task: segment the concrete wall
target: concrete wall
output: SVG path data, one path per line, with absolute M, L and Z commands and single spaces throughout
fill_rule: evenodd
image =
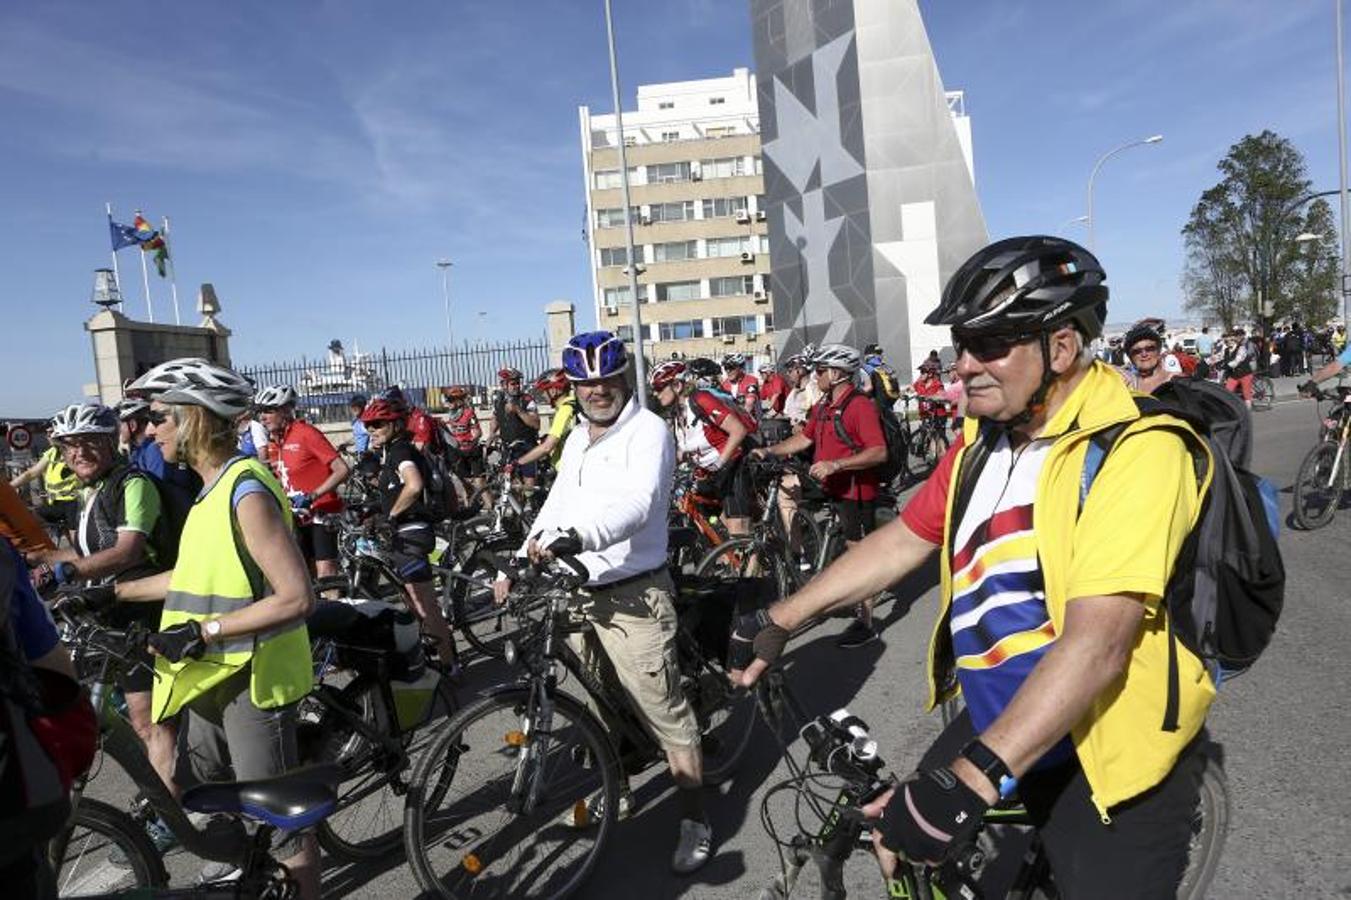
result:
M 109 405 L 122 400 L 122 387 L 126 380 L 137 377 L 157 364 L 180 357 L 200 357 L 230 366 L 229 341 L 231 331 L 213 318 L 207 317 L 201 326 L 183 326 L 135 321 L 112 309 L 104 309 L 87 321 L 84 326 L 90 335 L 97 382 L 85 388 L 86 395 Z

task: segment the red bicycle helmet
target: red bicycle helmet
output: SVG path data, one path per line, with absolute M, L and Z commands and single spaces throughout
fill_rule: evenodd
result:
M 401 420 L 404 416 L 404 411 L 396 405 L 383 397 L 376 397 L 369 402 L 361 413 L 360 420 L 364 423 L 369 423 Z
M 683 377 L 688 372 L 688 367 L 683 360 L 669 360 L 654 367 L 649 376 L 649 384 L 653 390 L 661 390 Z
M 570 389 L 570 382 L 565 371 L 561 368 L 551 368 L 542 373 L 533 383 L 533 388 L 537 391 L 549 393 L 560 393 Z
M 468 398 L 468 391 L 463 386 L 452 386 L 442 389 L 442 395 L 447 401 L 461 400 Z
M 508 367 L 504 367 L 497 372 L 499 382 L 504 383 L 515 381 L 521 381 L 523 377 L 521 372 L 516 369 Z

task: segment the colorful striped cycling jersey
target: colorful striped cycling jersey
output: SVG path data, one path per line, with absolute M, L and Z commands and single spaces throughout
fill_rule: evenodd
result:
M 1039 475 L 1052 441 L 1032 441 L 1013 451 L 1005 435 L 993 446 L 952 542 L 952 599 L 950 624 L 961 691 L 978 734 L 993 724 L 1057 636 L 1046 606 L 1043 575 L 1037 551 L 1033 519 L 1033 502 Z M 1039 767 L 1065 761 L 1073 751 L 1066 736 L 1041 759 Z

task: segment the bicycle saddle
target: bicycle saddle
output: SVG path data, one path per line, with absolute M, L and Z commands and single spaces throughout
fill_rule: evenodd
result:
M 292 771 L 277 777 L 250 781 L 202 783 L 185 791 L 182 797 L 182 805 L 189 810 L 202 813 L 226 813 L 246 816 L 283 830 L 294 830 L 311 826 L 331 814 L 336 806 L 336 788 L 342 778 L 341 768 L 333 764 L 321 764 Z

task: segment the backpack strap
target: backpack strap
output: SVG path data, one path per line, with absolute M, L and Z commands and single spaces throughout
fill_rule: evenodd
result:
M 832 423 L 837 437 L 854 453 L 858 453 L 863 449 L 861 445 L 851 439 L 844 428 L 842 419 L 845 411 L 854 400 L 862 394 L 855 389 L 839 407 L 826 406 L 832 413 Z

